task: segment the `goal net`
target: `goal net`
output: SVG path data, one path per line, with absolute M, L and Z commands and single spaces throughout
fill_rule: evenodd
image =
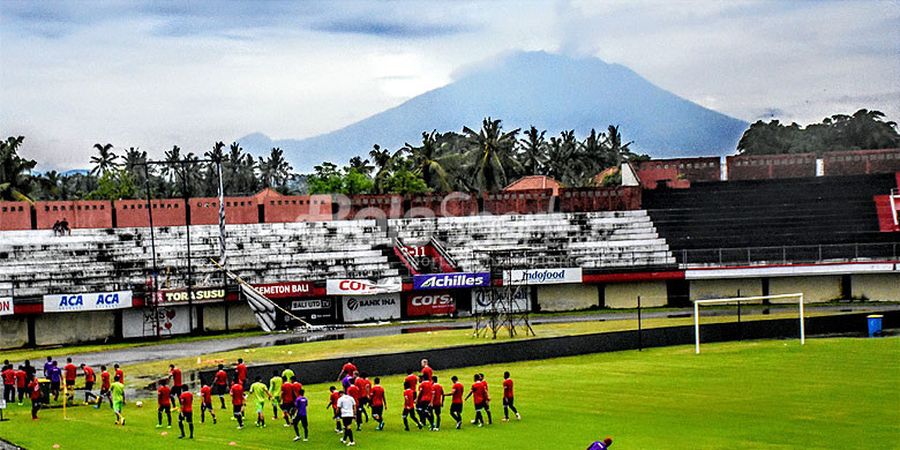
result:
M 694 301 L 694 320 L 695 342 L 695 353 L 699 355 L 700 351 L 701 328 L 700 330 L 700 306 L 710 305 L 737 304 L 744 302 L 755 302 L 767 300 L 796 300 L 798 305 L 800 340 L 801 345 L 805 345 L 804 306 L 804 298 L 802 293 L 796 293 L 792 294 L 786 294 L 746 297 L 740 297 L 713 299 L 699 300 Z

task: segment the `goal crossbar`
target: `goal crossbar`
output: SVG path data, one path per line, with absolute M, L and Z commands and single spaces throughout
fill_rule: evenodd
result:
M 800 327 L 800 344 L 805 346 L 804 299 L 803 293 L 796 293 L 792 294 L 783 294 L 762 296 L 742 297 L 725 298 L 698 300 L 694 300 L 694 317 L 695 339 L 695 354 L 700 354 L 700 335 L 699 312 L 699 306 L 709 304 L 720 304 L 737 303 L 751 301 L 779 299 L 789 299 L 794 298 L 798 299 L 798 303 Z

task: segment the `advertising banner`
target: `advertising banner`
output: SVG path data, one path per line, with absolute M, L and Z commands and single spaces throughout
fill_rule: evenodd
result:
M 497 299 L 498 304 L 497 309 L 502 311 L 507 310 L 515 312 L 531 311 L 530 288 L 526 286 L 519 286 L 514 288 L 512 301 L 507 300 Z M 479 313 L 486 312 L 491 310 L 491 289 L 482 289 L 472 289 L 472 313 Z M 500 295 L 504 290 L 495 291 L 495 295 Z
M 402 281 L 400 277 L 390 277 L 377 280 L 357 279 L 326 280 L 326 291 L 328 295 L 375 295 L 393 293 L 398 293 L 402 291 Z
M 0 316 L 9 315 L 14 314 L 13 299 L 10 297 L 0 297 Z
M 43 308 L 44 312 L 75 312 L 119 309 L 132 307 L 132 291 L 120 291 L 116 292 L 91 293 L 77 294 L 67 294 L 43 295 Z
M 296 298 L 303 297 L 320 297 L 325 295 L 325 290 L 320 287 L 315 287 L 313 282 L 286 282 L 282 283 L 278 283 L 254 285 L 252 286 L 265 296 L 270 299 Z
M 486 287 L 490 285 L 490 273 L 468 273 L 458 272 L 456 273 L 446 273 L 415 275 L 413 277 L 413 290 L 440 289 Z
M 558 269 L 539 269 L 517 270 L 508 270 L 503 272 L 503 283 L 506 285 L 542 285 L 551 284 L 582 283 L 582 268 L 560 268 Z
M 221 287 L 208 287 L 206 288 L 193 288 L 190 296 L 193 303 L 208 303 L 225 301 L 225 290 Z M 157 300 L 159 305 L 178 304 L 188 304 L 189 298 L 187 289 L 174 289 L 172 290 L 161 290 L 157 292 Z
M 292 314 L 305 320 L 313 323 L 328 322 L 333 322 L 335 319 L 335 309 L 332 299 L 304 299 L 300 300 L 295 300 L 291 301 L 287 308 Z
M 155 308 L 132 309 L 123 312 L 122 317 L 123 321 L 122 326 L 123 338 L 166 336 L 170 336 L 190 333 L 189 320 L 189 307 L 183 306 L 162 306 Z M 194 325 L 196 326 L 197 314 L 194 314 Z
M 382 294 L 378 295 L 352 296 L 346 296 L 342 297 L 342 303 L 343 317 L 345 322 L 356 322 L 368 320 L 387 320 L 400 318 L 401 313 L 400 298 L 400 294 Z
M 411 317 L 441 315 L 449 315 L 456 312 L 456 303 L 454 298 L 449 291 L 433 291 L 426 293 L 408 293 L 406 303 L 407 315 Z

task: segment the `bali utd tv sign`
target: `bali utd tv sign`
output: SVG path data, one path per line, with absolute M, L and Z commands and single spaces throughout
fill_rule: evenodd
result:
M 43 295 L 43 308 L 44 312 L 73 312 L 107 310 L 129 308 L 132 306 L 132 291 L 120 291 L 114 292 L 74 294 Z
M 390 277 L 377 280 L 359 279 L 350 279 L 326 280 L 326 291 L 328 295 L 375 295 L 397 293 L 402 292 L 402 281 L 400 277 Z
M 411 317 L 442 315 L 449 315 L 456 312 L 456 303 L 454 298 L 450 292 L 444 291 L 434 291 L 426 293 L 418 292 L 410 293 L 407 297 L 406 305 L 407 315 Z
M 0 316 L 13 315 L 14 313 L 13 299 L 10 297 L 0 297 Z
M 540 285 L 555 284 L 578 283 L 582 282 L 582 268 L 562 268 L 560 269 L 540 269 L 518 270 L 508 270 L 503 272 L 503 283 L 509 285 Z
M 441 273 L 437 274 L 413 275 L 413 290 L 442 289 L 471 288 L 476 287 L 486 287 L 490 285 L 490 273 Z

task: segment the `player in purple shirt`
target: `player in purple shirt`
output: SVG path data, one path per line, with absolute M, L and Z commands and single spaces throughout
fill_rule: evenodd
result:
M 49 371 L 53 364 L 53 361 L 51 356 L 47 356 L 47 360 L 44 365 L 43 370 L 44 377 L 48 377 L 49 375 Z
M 342 385 L 345 391 L 351 384 L 355 383 L 354 382 L 354 378 L 352 374 L 347 374 L 341 381 Z
M 603 441 L 596 441 L 589 446 L 586 450 L 607 450 L 611 446 L 613 442 L 610 437 L 606 437 Z
M 48 370 L 47 368 L 47 375 L 50 380 L 50 392 L 54 397 L 54 401 L 58 401 L 58 397 L 60 392 L 61 370 L 58 366 L 56 361 L 52 361 Z
M 297 441 L 301 439 L 299 431 L 298 424 L 302 425 L 304 434 L 303 441 L 308 441 L 308 432 L 307 409 L 308 401 L 305 395 L 305 390 L 301 389 L 294 403 L 295 414 L 292 422 L 296 437 L 292 440 Z

